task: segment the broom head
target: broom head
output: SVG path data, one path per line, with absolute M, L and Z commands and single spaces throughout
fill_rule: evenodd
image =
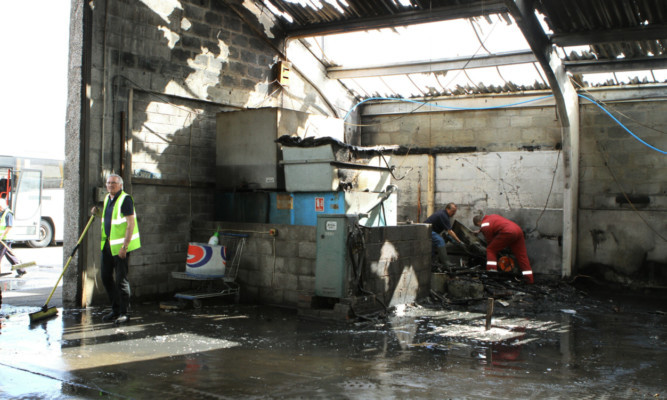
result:
M 11 266 L 12 271 L 29 267 L 36 266 L 36 262 L 34 261 L 30 261 L 32 262 L 28 262 L 14 265 Z
M 57 315 L 58 312 L 56 307 L 52 307 L 48 308 L 45 306 L 39 311 L 34 313 L 30 313 L 29 316 L 30 319 L 30 323 L 32 323 L 52 317 Z

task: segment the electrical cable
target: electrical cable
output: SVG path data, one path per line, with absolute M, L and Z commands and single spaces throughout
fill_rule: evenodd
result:
M 407 115 L 410 115 L 414 113 L 420 109 L 427 104 L 422 104 L 409 112 L 403 115 L 398 116 L 387 121 L 383 121 L 375 123 L 369 124 L 357 124 L 346 122 L 344 122 L 345 125 L 357 127 L 365 127 L 380 126 L 385 124 L 389 124 L 401 119 L 406 118 Z M 347 119 L 347 114 L 346 117 Z
M 240 233 L 247 233 L 262 234 L 271 235 L 272 231 L 271 230 L 267 231 L 255 231 L 251 230 L 229 229 L 222 229 L 218 226 L 217 228 L 213 229 L 204 229 L 205 233 L 210 231 L 214 233 L 219 231 L 228 232 L 233 233 L 231 232 Z M 274 255 L 275 257 L 275 253 L 274 251 Z
M 396 177 L 394 173 L 396 167 L 394 166 L 389 165 L 389 164 L 386 159 L 382 153 L 383 152 L 379 152 L 379 154 L 384 163 L 389 170 L 390 173 L 393 178 L 398 181 L 403 180 L 412 169 L 412 166 L 404 176 L 400 178 Z
M 433 103 L 395 97 L 372 97 L 361 101 L 354 105 L 348 112 L 342 120 L 346 120 L 351 112 L 352 112 L 359 106 L 364 103 L 371 101 L 385 100 L 390 101 L 395 101 L 418 104 L 421 106 L 427 106 L 451 110 L 468 111 L 486 110 L 506 108 L 519 105 L 540 101 L 554 96 L 551 94 L 540 97 L 503 105 L 482 107 L 465 107 L 445 106 Z
M 559 150 L 556 156 L 556 165 L 553 173 L 552 180 L 549 192 L 546 200 L 545 205 L 537 219 L 535 223 L 535 228 L 531 231 L 527 233 L 529 233 L 534 231 L 538 229 L 538 224 L 545 211 L 548 206 L 549 201 L 551 194 L 553 190 L 555 179 L 557 172 L 559 163 L 560 155 L 560 150 Z
M 354 105 L 348 112 L 343 119 L 347 119 L 350 113 L 354 111 L 360 105 L 369 101 L 376 101 L 380 100 L 404 102 L 418 104 L 422 107 L 426 105 L 432 107 L 452 110 L 467 111 L 471 111 L 499 109 L 540 101 L 554 96 L 552 95 L 547 95 L 541 97 L 503 105 L 483 107 L 461 107 L 447 106 L 426 102 L 393 97 L 372 97 L 361 101 Z M 608 111 L 602 103 L 592 98 L 581 94 L 576 95 L 594 104 L 602 110 L 615 122 L 638 141 L 651 149 L 663 154 L 667 155 L 667 151 L 658 148 L 648 143 L 639 137 L 628 128 L 610 112 Z
M 585 99 L 599 107 L 603 111 L 614 121 L 633 137 L 641 143 L 650 148 L 662 154 L 666 154 L 667 156 L 667 151 L 659 149 L 649 144 L 640 138 L 631 131 L 612 114 L 602 105 L 597 101 L 593 99 L 581 94 L 576 94 L 581 98 Z
M 348 254 L 352 263 L 353 273 L 355 277 L 355 284 L 360 292 L 368 295 L 372 295 L 375 301 L 381 304 L 386 313 L 387 307 L 379 298 L 376 294 L 368 290 L 363 287 L 363 268 L 366 262 L 366 247 L 363 229 L 364 227 L 357 223 L 356 222 L 348 234 L 347 243 Z M 355 312 L 355 315 L 362 317 L 364 316 Z M 357 258 L 353 255 L 357 253 Z

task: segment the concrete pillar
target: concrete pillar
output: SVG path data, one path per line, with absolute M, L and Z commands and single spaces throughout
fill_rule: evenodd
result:
M 90 52 L 92 11 L 84 0 L 71 0 L 69 60 L 65 153 L 65 196 L 67 203 L 64 212 L 64 238 L 63 251 L 66 261 L 74 248 L 87 222 L 89 213 L 87 209 L 91 194 L 85 190 L 88 186 L 86 180 L 87 174 L 80 172 L 87 170 L 88 155 L 87 146 L 89 123 L 89 107 L 88 90 L 90 82 Z M 84 245 L 78 249 L 63 277 L 62 301 L 65 307 L 77 307 L 81 306 L 82 282 L 81 260 L 85 260 L 88 247 Z
M 542 29 L 535 15 L 534 0 L 515 0 L 506 3 L 528 43 L 545 73 L 553 92 L 562 130 L 564 170 L 564 180 L 562 276 L 569 276 L 576 261 L 576 255 L 578 196 L 579 154 L 579 117 L 578 96 L 568 77 L 557 53 Z
M 558 55 L 554 51 L 551 56 L 550 64 L 555 74 L 562 100 L 563 105 L 558 107 L 559 115 L 567 114 L 566 118 L 561 118 L 564 174 L 563 213 L 563 222 L 562 277 L 571 276 L 572 268 L 576 263 L 579 178 L 579 158 L 580 154 L 579 139 L 579 132 L 580 128 L 578 95 L 566 74 Z

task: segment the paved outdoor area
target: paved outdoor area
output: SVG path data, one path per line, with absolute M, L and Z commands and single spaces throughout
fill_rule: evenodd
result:
M 5 257 L 0 261 L 0 286 L 2 290 L 3 304 L 8 304 L 24 306 L 42 306 L 56 283 L 62 271 L 63 263 L 63 246 L 52 246 L 40 249 L 33 249 L 26 246 L 16 245 L 13 250 L 23 263 L 34 261 L 37 265 L 26 268 L 27 274 L 20 278 L 16 278 L 16 272 L 11 270 L 11 266 Z M 49 304 L 51 306 L 62 307 L 61 294 L 62 282 L 60 282 Z

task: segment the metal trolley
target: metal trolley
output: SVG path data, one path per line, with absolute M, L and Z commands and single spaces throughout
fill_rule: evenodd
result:
M 187 272 L 172 272 L 172 277 L 178 279 L 192 281 L 192 289 L 182 292 L 176 293 L 175 298 L 182 300 L 192 300 L 194 308 L 201 308 L 202 304 L 201 299 L 223 296 L 229 296 L 233 295 L 235 303 L 238 303 L 240 299 L 240 286 L 236 281 L 236 279 L 243 251 L 248 235 L 244 234 L 224 233 L 220 233 L 219 238 L 219 244 L 226 247 L 227 261 L 223 277 L 209 277 L 191 274 Z

